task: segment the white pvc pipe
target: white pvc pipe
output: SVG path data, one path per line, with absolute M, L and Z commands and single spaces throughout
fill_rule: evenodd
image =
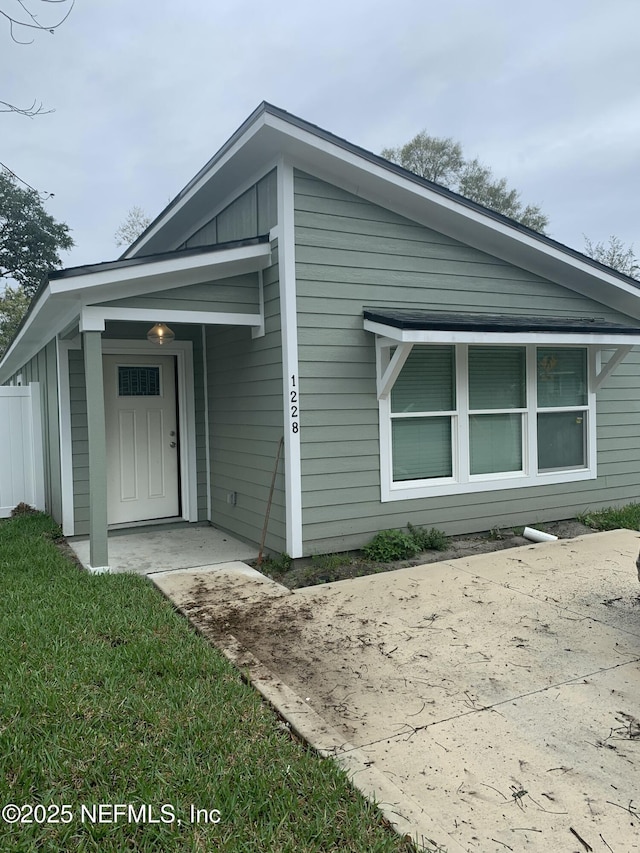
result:
M 557 536 L 550 534 L 534 529 L 528 527 L 524 527 L 523 536 L 528 539 L 535 542 L 555 541 L 559 538 Z

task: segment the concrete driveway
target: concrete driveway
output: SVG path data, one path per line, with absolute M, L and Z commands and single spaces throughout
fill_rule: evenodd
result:
M 515 851 L 631 853 L 640 850 L 640 593 L 635 566 L 640 533 L 615 531 L 450 561 L 289 592 L 240 563 L 151 577 L 185 614 L 251 674 L 252 680 L 298 731 L 324 754 L 334 755 L 368 796 L 375 796 L 388 818 L 428 850 L 498 852 Z

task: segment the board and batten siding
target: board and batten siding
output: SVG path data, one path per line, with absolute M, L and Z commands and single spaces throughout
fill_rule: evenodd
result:
M 187 237 L 178 248 L 189 248 L 208 245 L 214 245 L 226 242 L 250 238 L 268 234 L 277 221 L 277 193 L 276 170 L 273 169 L 210 219 Z
M 206 338 L 209 412 L 212 518 L 214 525 L 250 542 L 260 542 L 279 441 L 283 434 L 283 390 L 280 309 L 277 252 L 274 248 L 274 264 L 263 272 L 264 292 L 265 336 L 253 338 L 250 329 L 237 327 L 207 327 Z M 278 553 L 286 548 L 284 477 L 284 461 L 281 455 L 271 509 L 266 544 L 268 550 Z
M 55 340 L 51 340 L 35 356 L 13 375 L 7 384 L 17 384 L 18 376 L 21 376 L 21 385 L 26 386 L 33 382 L 39 382 L 41 408 L 45 503 L 45 509 L 57 523 L 62 524 L 60 437 L 57 377 L 57 357 Z
M 598 392 L 598 479 L 568 484 L 381 503 L 378 418 L 374 336 L 363 329 L 364 307 L 423 307 L 432 310 L 601 318 L 629 324 L 629 318 L 581 295 L 486 254 L 309 175 L 295 173 L 296 268 L 301 419 L 303 534 L 305 554 L 359 547 L 380 529 L 405 527 L 407 523 L 438 527 L 450 534 L 480 531 L 502 526 L 571 517 L 587 508 L 637 499 L 640 482 L 640 356 L 634 350 Z

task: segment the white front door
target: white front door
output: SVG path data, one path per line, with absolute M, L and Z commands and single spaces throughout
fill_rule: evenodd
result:
M 175 360 L 173 356 L 133 355 L 104 355 L 103 360 L 104 378 L 108 503 L 108 524 L 178 516 L 179 512 L 178 445 L 176 410 Z

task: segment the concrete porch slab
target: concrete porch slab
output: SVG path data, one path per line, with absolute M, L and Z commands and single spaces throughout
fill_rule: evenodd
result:
M 109 533 L 108 542 L 110 570 L 115 573 L 126 572 L 145 575 L 151 573 L 215 565 L 232 561 L 255 560 L 258 554 L 257 547 L 241 542 L 229 534 L 208 525 L 192 525 L 163 528 L 141 527 L 126 532 L 114 531 Z M 70 539 L 68 543 L 84 567 L 89 567 L 89 538 Z

